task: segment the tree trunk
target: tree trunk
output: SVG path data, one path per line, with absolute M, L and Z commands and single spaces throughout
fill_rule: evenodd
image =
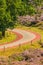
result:
M 2 31 L 2 36 L 5 37 L 5 31 Z

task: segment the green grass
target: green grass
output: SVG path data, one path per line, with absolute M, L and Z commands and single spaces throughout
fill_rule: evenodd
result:
M 6 37 L 0 38 L 0 44 L 3 44 L 8 43 L 16 39 L 17 38 L 16 34 L 12 33 L 13 32 L 6 31 L 5 36 Z M 1 33 L 0 32 L 0 34 L 1 34 Z
M 43 30 L 39 29 L 39 27 L 28 27 L 20 25 L 18 26 L 17 27 L 17 28 L 25 30 L 30 30 L 30 31 L 38 33 L 41 37 L 42 43 L 43 41 Z
M 32 45 L 31 42 L 20 46 L 11 48 L 5 49 L 5 52 L 4 49 L 1 51 L 0 52 L 0 56 L 11 56 L 9 55 L 20 53 L 27 49 L 34 48 L 32 49 L 43 49 L 43 48 L 41 48 L 41 45 L 37 42 L 40 40 L 36 40 L 38 41 L 32 42 Z M 40 34 L 42 43 L 43 41 L 43 30 L 42 30 L 37 27 L 29 27 L 18 25 L 20 26 L 16 26 L 16 28 L 26 30 L 30 30 L 39 34 Z

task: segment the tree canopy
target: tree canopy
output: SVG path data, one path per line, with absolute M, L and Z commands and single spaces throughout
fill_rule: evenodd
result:
M 43 6 L 42 4 L 43 0 L 0 0 L 0 32 L 1 30 L 3 37 L 5 34 L 5 30 L 7 30 L 7 28 L 12 28 L 14 26 L 16 19 L 17 21 L 17 16 L 21 16 L 29 14 L 27 15 L 33 15 L 39 12 L 41 12 L 37 10 L 38 5 L 39 7 L 42 6 Z

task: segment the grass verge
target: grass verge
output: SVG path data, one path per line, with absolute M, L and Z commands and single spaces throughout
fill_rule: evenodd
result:
M 6 30 L 5 37 L 4 38 L 0 38 L 0 44 L 3 44 L 11 42 L 17 38 L 17 35 L 11 32 L 7 31 Z
M 0 56 L 11 56 L 9 55 L 20 53 L 27 49 L 33 48 L 34 49 L 43 49 L 39 43 L 39 40 L 38 40 L 34 42 L 33 41 L 31 45 L 31 42 L 20 46 L 7 49 L 6 48 L 4 52 L 4 48 L 1 52 L 0 50 Z M 43 43 L 43 31 L 37 27 L 27 27 L 19 25 L 20 26 L 16 26 L 16 28 L 26 30 L 30 30 L 37 33 L 41 35 L 41 40 Z

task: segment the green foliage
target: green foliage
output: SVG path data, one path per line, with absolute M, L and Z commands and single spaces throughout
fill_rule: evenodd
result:
M 38 11 L 38 8 L 36 7 L 40 6 L 38 7 L 43 6 L 42 4 L 43 0 L 0 0 L 0 30 L 2 33 L 6 32 L 4 31 L 8 29 L 6 28 L 13 28 L 14 25 L 16 20 L 17 20 L 17 16 L 21 16 L 29 14 L 27 15 L 33 15 L 41 11 Z
M 5 31 L 7 28 L 15 26 L 14 25 L 14 20 L 16 19 L 15 10 L 14 4 L 12 0 L 0 0 L 0 31 L 2 32 L 2 36 L 5 36 Z
M 20 55 L 21 56 L 17 55 L 13 55 L 12 59 L 13 58 L 15 60 L 22 61 L 23 59 L 24 58 Z

